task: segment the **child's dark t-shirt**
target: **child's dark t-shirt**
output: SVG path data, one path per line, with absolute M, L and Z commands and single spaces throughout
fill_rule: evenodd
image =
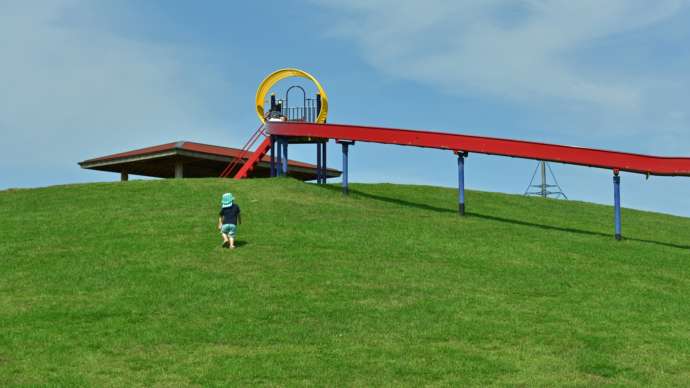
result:
M 219 215 L 223 220 L 222 224 L 232 224 L 237 225 L 237 218 L 240 213 L 240 209 L 238 205 L 233 203 L 233 205 L 229 207 L 221 208 Z

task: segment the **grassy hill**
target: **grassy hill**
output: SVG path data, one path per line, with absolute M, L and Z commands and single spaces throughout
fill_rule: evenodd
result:
M 0 381 L 4 384 L 111 385 L 439 385 L 686 385 L 690 379 L 690 219 L 623 209 L 624 242 L 612 239 L 612 208 L 584 203 L 469 191 L 467 218 L 456 216 L 456 191 L 442 188 L 392 185 L 353 185 L 353 195 L 343 199 L 337 187 L 319 187 L 287 179 L 235 181 L 206 179 L 150 181 L 65 186 L 0 192 Z M 222 250 L 216 226 L 220 195 L 232 190 L 243 210 L 238 250 Z

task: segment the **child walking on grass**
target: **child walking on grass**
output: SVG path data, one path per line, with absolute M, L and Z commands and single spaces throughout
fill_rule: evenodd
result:
M 225 193 L 222 197 L 221 208 L 219 215 L 218 228 L 221 232 L 223 240 L 222 247 L 235 249 L 235 237 L 237 229 L 237 225 L 241 223 L 240 213 L 240 209 L 238 205 L 234 203 L 234 196 L 230 193 Z

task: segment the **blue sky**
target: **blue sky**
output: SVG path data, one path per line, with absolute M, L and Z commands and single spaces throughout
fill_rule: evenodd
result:
M 0 130 L 4 147 L 0 165 L 0 189 L 117 179 L 117 175 L 81 170 L 76 163 L 89 157 L 178 140 L 186 140 L 240 147 L 258 124 L 253 108 L 254 91 L 265 75 L 280 67 L 298 67 L 313 73 L 328 91 L 331 111 L 328 121 L 506 137 L 661 155 L 690 156 L 690 4 L 686 1 L 535 1 L 484 0 L 480 1 L 282 1 L 278 2 L 176 1 L 1 1 L 0 5 Z M 456 186 L 455 158 L 450 152 L 358 143 L 351 152 L 351 181 L 394 182 Z M 623 206 L 690 216 L 690 178 L 667 178 L 622 174 Z M 536 162 L 472 154 L 467 163 L 467 185 L 474 189 L 522 194 Z M 561 185 L 571 199 L 607 203 L 612 201 L 611 171 L 553 164 Z M 313 148 L 294 146 L 289 155 L 309 161 L 315 158 Z M 330 146 L 329 165 L 340 167 L 340 155 L 335 145 Z

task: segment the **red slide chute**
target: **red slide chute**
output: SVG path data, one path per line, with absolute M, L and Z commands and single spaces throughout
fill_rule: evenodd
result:
M 427 131 L 384 128 L 354 125 L 305 123 L 301 122 L 268 122 L 266 125 L 268 134 L 278 136 L 324 138 L 421 147 L 532 159 L 610 169 L 616 172 L 623 171 L 649 175 L 672 176 L 690 176 L 690 157 L 664 157 L 578 147 L 508 139 Z

